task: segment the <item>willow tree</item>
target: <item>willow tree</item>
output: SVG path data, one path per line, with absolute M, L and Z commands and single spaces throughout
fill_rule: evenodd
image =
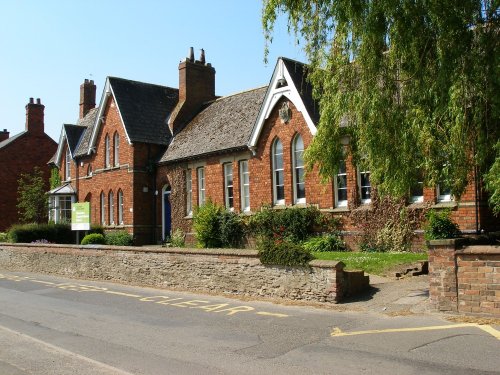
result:
M 309 77 L 314 88 L 313 95 L 319 100 L 321 114 L 317 135 L 305 155 L 309 165 L 316 164 L 324 178 L 336 174 L 342 155 L 341 138 L 349 134 L 355 160 L 366 163 L 379 193 L 400 197 L 406 195 L 423 174 L 427 186 L 442 183 L 449 185 L 454 196 L 460 197 L 471 178 L 487 178 L 493 194 L 500 186 L 500 177 L 492 166 L 500 159 L 499 135 L 500 69 L 499 0 L 264 0 L 262 21 L 266 40 L 266 52 L 272 42 L 273 29 L 280 14 L 288 18 L 288 31 L 302 43 L 308 59 Z M 500 210 L 499 189 L 497 193 L 497 209 Z

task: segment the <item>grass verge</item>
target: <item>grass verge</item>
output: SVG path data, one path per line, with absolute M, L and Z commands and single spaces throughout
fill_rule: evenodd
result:
M 378 275 L 384 275 L 386 272 L 399 265 L 410 264 L 415 262 L 427 260 L 428 258 L 427 253 L 377 253 L 355 252 L 314 252 L 313 254 L 316 259 L 341 261 L 346 264 L 346 269 L 351 270 L 356 269 L 363 270 L 367 273 Z

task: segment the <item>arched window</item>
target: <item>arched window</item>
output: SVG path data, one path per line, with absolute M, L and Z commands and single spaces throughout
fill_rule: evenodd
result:
M 91 177 L 92 175 L 92 167 L 90 163 L 87 168 L 87 177 Z
M 114 137 L 114 166 L 119 166 L 119 137 L 118 132 L 115 132 Z
M 303 155 L 304 151 L 304 145 L 302 137 L 298 133 L 294 139 L 292 144 L 293 158 L 293 175 L 294 197 L 294 204 L 306 202 L 305 188 L 304 167 Z
M 70 180 L 71 176 L 71 154 L 69 148 L 69 146 L 66 150 L 65 161 L 65 180 Z
M 110 142 L 109 135 L 106 135 L 105 138 L 105 163 L 104 167 L 107 168 L 111 167 L 110 166 Z
M 122 225 L 123 223 L 123 215 L 124 211 L 123 198 L 123 194 L 122 190 L 119 190 L 118 193 L 118 224 Z
M 100 207 L 101 213 L 100 211 L 101 220 L 101 224 L 104 225 L 106 224 L 106 210 L 105 197 L 105 193 L 103 192 L 101 192 L 100 197 Z
M 283 155 L 283 146 L 281 141 L 277 138 L 274 142 L 272 148 L 272 158 L 273 180 L 273 198 L 274 204 L 279 205 L 285 204 L 284 181 Z
M 114 224 L 114 195 L 112 191 L 110 191 L 108 196 L 109 214 L 109 224 Z

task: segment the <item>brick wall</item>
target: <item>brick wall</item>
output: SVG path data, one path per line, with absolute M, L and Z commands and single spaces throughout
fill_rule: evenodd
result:
M 429 242 L 429 261 L 430 299 L 432 304 L 438 311 L 465 313 L 500 317 L 500 247 L 489 245 L 474 245 L 464 246 L 463 240 L 438 240 Z
M 261 265 L 256 251 L 223 249 L 177 249 L 92 246 L 60 245 L 10 244 L 0 243 L 0 268 L 8 270 L 34 272 L 58 275 L 68 277 L 121 282 L 164 288 L 245 296 L 326 302 L 338 302 L 347 293 L 347 277 L 343 272 L 344 263 L 331 261 L 312 261 L 309 267 L 299 267 L 293 268 Z M 355 281 L 355 275 L 350 275 L 349 282 L 354 291 L 359 291 L 360 281 Z M 361 275 L 363 280 L 367 281 L 365 276 Z

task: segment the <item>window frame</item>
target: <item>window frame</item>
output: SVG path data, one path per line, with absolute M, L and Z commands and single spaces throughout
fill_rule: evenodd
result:
M 188 216 L 192 216 L 193 212 L 192 191 L 192 169 L 187 169 L 185 173 L 186 173 L 186 215 Z
M 204 167 L 201 167 L 197 168 L 198 191 L 198 205 L 201 206 L 205 204 L 206 199 L 205 176 L 205 169 Z
M 114 201 L 114 194 L 112 190 L 110 190 L 108 194 L 108 203 L 109 215 L 108 217 L 109 221 L 109 225 L 114 225 L 115 223 L 114 216 L 115 212 Z
M 115 132 L 113 138 L 113 144 L 114 162 L 114 166 L 117 167 L 120 165 L 119 156 L 120 138 L 118 132 Z
M 233 166 L 232 162 L 228 162 L 223 164 L 224 184 L 224 191 L 225 207 L 230 210 L 234 210 L 234 183 Z M 228 180 L 230 175 L 230 181 Z
M 284 179 L 285 175 L 284 170 L 284 153 L 283 144 L 279 138 L 276 138 L 273 142 L 271 150 L 272 168 L 272 173 L 273 195 L 273 205 L 285 205 L 285 183 Z M 277 172 L 282 174 L 283 185 L 277 185 Z M 283 195 L 282 199 L 278 199 L 278 187 L 282 187 L 283 191 Z M 281 155 L 281 168 L 277 168 L 277 155 Z M 276 153 L 278 143 L 281 145 L 281 154 Z
M 370 177 L 371 171 L 366 168 L 358 168 L 358 181 L 359 189 L 358 191 L 361 204 L 370 204 L 371 202 L 371 184 Z M 363 193 L 362 195 L 363 188 L 366 188 L 367 186 L 370 190 L 370 198 L 363 198 Z M 361 184 L 362 178 L 361 180 L 362 175 L 365 175 L 368 174 L 368 177 L 369 185 L 361 185 Z
M 71 153 L 69 149 L 69 147 L 66 148 L 65 163 L 65 181 L 67 181 L 71 180 Z
M 101 223 L 102 225 L 106 225 L 106 195 L 103 190 L 102 192 L 101 190 L 100 199 L 100 211 L 101 209 L 100 215 Z
M 123 192 L 120 188 L 118 191 L 118 223 L 119 225 L 123 225 L 124 223 L 123 216 L 124 218 L 124 205 Z
M 449 188 L 446 190 L 444 191 L 448 191 L 450 192 L 446 194 L 442 194 L 442 190 L 441 185 L 445 185 L 443 183 L 439 184 L 439 182 L 436 186 L 436 193 L 437 201 L 440 202 L 452 202 L 453 200 L 452 194 L 451 193 L 451 189 Z
M 105 153 L 104 168 L 110 168 L 111 164 L 110 163 L 110 141 L 109 136 L 110 135 L 106 134 L 105 139 Z
M 240 180 L 240 188 L 241 210 L 243 212 L 250 212 L 250 181 L 249 160 L 242 160 L 239 162 Z M 246 184 L 245 181 L 249 181 Z
M 347 174 L 347 162 L 345 158 L 341 161 L 337 174 L 336 173 L 334 183 L 335 195 L 335 207 L 341 208 L 342 207 L 348 207 L 348 197 Z M 344 175 L 345 179 L 345 187 L 340 188 L 339 185 L 339 177 Z M 340 189 L 345 190 L 346 194 L 346 199 L 344 200 L 340 200 L 339 197 L 339 190 L 342 190 Z M 341 167 L 342 163 L 344 166 L 344 172 L 341 172 Z
M 305 172 L 305 167 L 303 158 L 303 154 L 305 150 L 303 139 L 300 134 L 296 134 L 292 141 L 292 159 L 293 181 L 293 194 L 294 204 L 306 204 L 306 195 L 305 176 L 303 181 L 304 189 L 304 197 L 298 198 L 299 187 L 300 183 L 298 180 L 297 175 L 301 169 L 303 176 L 304 176 Z M 301 159 L 302 165 L 298 164 L 297 156 L 298 152 L 302 152 Z M 299 140 L 302 144 L 302 150 L 297 150 L 297 144 Z

